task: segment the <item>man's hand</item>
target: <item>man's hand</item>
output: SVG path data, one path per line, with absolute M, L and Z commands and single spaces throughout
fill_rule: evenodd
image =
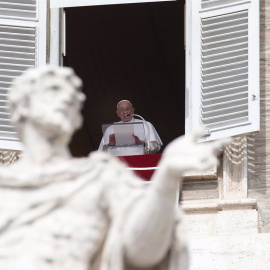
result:
M 109 144 L 107 145 L 114 146 L 116 144 L 115 135 L 116 134 L 110 134 L 109 137 Z
M 135 143 L 138 144 L 144 144 L 144 142 L 139 139 L 138 136 L 137 136 L 133 134 L 133 136 L 135 139 Z

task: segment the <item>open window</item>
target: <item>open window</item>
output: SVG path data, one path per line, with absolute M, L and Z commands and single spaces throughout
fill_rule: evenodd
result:
M 182 70 L 177 64 L 171 65 L 164 60 L 169 47 L 164 50 L 160 46 L 160 60 L 163 61 L 164 71 L 172 79 L 167 81 L 168 85 L 180 80 L 186 85 L 186 106 L 181 103 L 174 104 L 178 97 L 184 101 L 183 87 L 176 85 L 177 92 L 174 97 L 166 101 L 167 88 L 163 86 L 164 96 L 159 96 L 161 102 L 154 105 L 158 111 L 165 111 L 161 101 L 172 102 L 172 106 L 168 108 L 167 123 L 164 133 L 170 134 L 177 130 L 178 136 L 182 134 L 180 126 L 169 127 L 172 120 L 168 117 L 176 115 L 180 119 L 183 115 L 182 110 L 186 109 L 185 123 L 187 132 L 202 124 L 208 128 L 208 133 L 203 140 L 211 140 L 222 137 L 236 135 L 259 130 L 259 5 L 259 0 L 188 0 L 186 4 L 186 69 Z M 14 130 L 9 121 L 9 115 L 6 111 L 5 103 L 11 81 L 29 67 L 35 67 L 46 63 L 46 40 L 47 32 L 46 25 L 47 1 L 39 0 L 3 0 L 0 6 L 0 28 L 1 32 L 0 45 L 0 149 L 22 149 Z M 137 3 L 148 2 L 152 5 L 158 5 L 164 3 L 182 3 L 182 1 L 162 1 L 158 4 L 152 3 L 160 1 L 122 0 L 50 0 L 50 14 L 52 18 L 53 10 L 69 6 L 96 6 L 112 4 Z M 184 36 L 181 31 L 184 27 L 180 26 L 172 36 L 169 29 L 161 25 L 165 39 L 170 40 L 179 29 L 178 35 Z M 186 80 L 171 74 L 173 68 L 176 75 L 186 74 Z M 167 20 L 156 12 L 155 16 L 160 22 Z M 153 27 L 156 40 L 160 41 L 159 32 Z M 153 95 L 160 95 L 160 92 L 153 88 Z M 54 33 L 54 37 L 59 36 L 59 29 Z M 175 22 L 172 21 L 171 25 L 175 30 Z M 51 55 L 56 51 L 51 46 Z M 180 58 L 176 51 L 175 58 Z M 59 23 L 53 23 L 57 28 Z M 56 41 L 51 38 L 51 44 Z M 172 41 L 176 47 L 179 44 Z M 116 108 L 109 108 L 113 112 Z M 181 44 L 179 51 L 183 50 Z M 185 12 L 181 11 L 180 17 Z M 179 63 L 184 64 L 181 59 Z
M 10 85 L 13 79 L 23 73 L 26 69 L 39 66 L 46 63 L 46 22 L 47 10 L 46 1 L 42 0 L 19 0 L 13 1 L 9 0 L 5 0 L 0 2 L 0 149 L 21 150 L 22 146 L 18 139 L 14 128 L 10 123 L 10 116 L 6 107 L 6 103 Z
M 98 149 L 102 135 L 102 124 L 111 123 L 119 120 L 115 112 L 118 101 L 124 99 L 131 100 L 136 109 L 135 113 L 140 114 L 154 125 L 165 145 L 177 137 L 184 134 L 185 110 L 185 61 L 184 38 L 184 2 L 170 1 L 144 1 L 147 3 L 133 3 L 123 4 L 120 0 L 118 5 L 98 5 L 80 6 L 80 1 L 78 1 L 79 6 L 64 7 L 65 17 L 65 48 L 64 65 L 72 67 L 84 83 L 83 90 L 87 97 L 83 110 L 84 124 L 81 130 L 76 133 L 70 146 L 72 153 L 76 156 L 85 156 L 92 150 Z
M 186 2 L 187 6 L 186 34 L 187 38 L 186 53 L 187 58 L 186 65 L 186 89 L 188 93 L 188 97 L 186 107 L 187 112 L 186 117 L 186 130 L 190 131 L 195 127 L 201 125 L 206 126 L 207 131 L 203 140 L 213 140 L 218 138 L 242 134 L 259 130 L 260 122 L 260 115 L 259 70 L 259 1 L 255 0 L 243 1 L 245 0 L 193 0 Z

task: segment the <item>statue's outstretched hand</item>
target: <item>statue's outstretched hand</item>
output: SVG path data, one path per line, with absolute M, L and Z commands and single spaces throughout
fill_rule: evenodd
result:
M 218 164 L 218 160 L 217 156 L 220 151 L 224 145 L 230 143 L 231 139 L 229 138 L 218 140 L 212 142 L 202 143 L 195 143 L 203 134 L 204 128 L 199 130 L 195 131 L 189 135 L 180 137 L 171 142 L 166 148 L 163 154 L 163 157 L 160 164 L 168 173 L 177 176 L 181 176 L 184 172 L 194 170 L 204 171 L 213 167 L 213 166 Z

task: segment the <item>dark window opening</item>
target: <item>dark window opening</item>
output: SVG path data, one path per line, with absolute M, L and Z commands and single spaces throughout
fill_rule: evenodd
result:
M 83 80 L 84 84 L 83 90 L 87 97 L 83 110 L 84 122 L 83 127 L 75 135 L 70 145 L 70 149 L 74 156 L 85 156 L 98 148 L 102 135 L 101 125 L 105 123 L 111 123 L 119 120 L 116 115 L 116 105 L 119 100 L 126 99 L 130 100 L 133 104 L 137 113 L 153 124 L 160 136 L 164 144 L 163 148 L 176 137 L 184 134 L 185 118 L 185 62 L 184 37 L 184 1 L 177 1 L 173 2 L 165 2 L 87 7 L 66 8 L 66 55 L 63 65 L 73 67 L 78 76 Z

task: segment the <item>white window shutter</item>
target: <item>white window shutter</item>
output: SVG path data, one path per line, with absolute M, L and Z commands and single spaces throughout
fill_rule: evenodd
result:
M 186 38 L 186 90 L 187 94 L 186 105 L 186 133 L 203 124 L 207 130 L 202 141 L 210 140 L 252 132 L 259 130 L 260 122 L 259 63 L 259 0 L 187 0 Z
M 46 27 L 47 1 L 43 0 L 3 0 L 0 4 L 0 149 L 22 150 L 22 146 L 18 139 L 14 128 L 10 123 L 10 115 L 7 109 L 6 104 L 9 88 L 14 78 L 20 75 L 29 68 L 33 68 L 42 65 L 46 63 Z

